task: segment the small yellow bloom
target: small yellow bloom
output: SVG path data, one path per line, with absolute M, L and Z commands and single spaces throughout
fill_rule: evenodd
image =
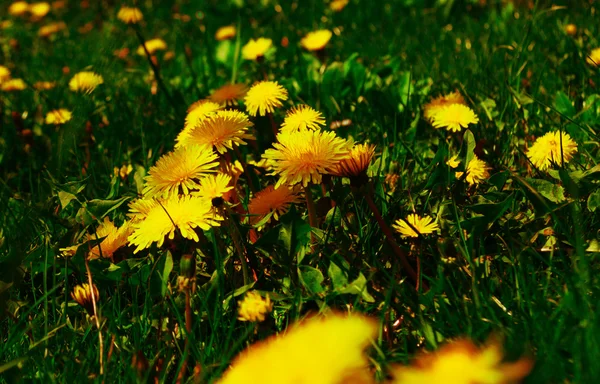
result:
M 1 83 L 1 87 L 2 91 L 10 92 L 15 91 L 20 91 L 26 89 L 27 87 L 26 83 L 21 79 L 19 78 L 15 78 L 13 79 L 9 79 Z
M 72 79 L 69 82 L 69 87 L 71 91 L 78 92 L 82 92 L 88 94 L 95 90 L 96 86 L 103 84 L 103 77 L 95 72 L 87 71 L 83 71 L 74 75 Z
M 446 163 L 450 168 L 457 168 L 460 164 L 460 160 L 458 159 L 458 155 L 455 155 L 449 159 Z
M 335 169 L 331 174 L 342 177 L 357 178 L 357 180 L 366 177 L 366 173 L 375 152 L 375 146 L 368 144 L 356 144 L 350 152 L 349 156 L 338 163 Z
M 441 108 L 441 109 L 432 116 L 432 124 L 434 128 L 444 128 L 449 131 L 458 132 L 465 128 L 467 128 L 469 124 L 477 124 L 479 120 L 476 114 L 469 107 L 462 104 L 451 104 Z
M 282 101 L 288 100 L 288 95 L 287 90 L 280 85 L 275 81 L 261 81 L 252 86 L 252 87 L 247 93 L 245 99 L 246 109 L 251 116 L 255 116 L 258 114 L 264 116 L 268 113 L 273 113 L 274 109 L 282 106 Z
M 144 45 L 149 54 L 152 55 L 156 52 L 160 50 L 165 50 L 167 49 L 167 45 L 165 41 L 160 38 L 153 38 L 155 39 L 147 40 Z M 143 45 L 140 45 L 136 51 L 137 55 L 143 56 L 146 55 L 146 52 Z
M 349 2 L 349 0 L 333 0 L 330 4 L 330 9 L 331 9 L 336 12 L 340 12 L 341 11 L 346 7 Z
M 239 316 L 238 319 L 242 321 L 261 322 L 265 320 L 267 314 L 271 312 L 273 305 L 268 294 L 264 299 L 257 291 L 248 291 L 243 300 L 238 302 L 238 312 Z
M 218 41 L 228 40 L 232 38 L 236 35 L 236 27 L 232 25 L 228 25 L 230 26 L 224 26 L 219 28 L 215 34 L 215 39 Z
M 119 9 L 117 14 L 117 18 L 123 22 L 127 24 L 135 24 L 143 20 L 143 15 L 140 9 L 135 7 L 130 7 L 124 6 Z
M 40 19 L 44 17 L 48 14 L 51 9 L 51 7 L 49 3 L 45 2 L 37 2 L 39 3 L 34 3 L 29 6 L 28 10 L 32 15 L 35 19 Z
M 115 166 L 113 171 L 115 176 L 119 176 L 122 180 L 125 180 L 133 170 L 133 168 L 131 164 L 127 164 L 120 167 L 116 167 Z
M 565 27 L 565 32 L 570 36 L 575 36 L 577 33 L 577 26 L 574 24 L 567 24 Z
M 232 177 L 228 175 L 221 173 L 217 173 L 219 174 L 205 176 L 205 177 L 201 179 L 199 189 L 191 194 L 200 197 L 211 200 L 217 198 L 223 197 L 226 193 L 233 189 L 233 187 L 231 184 Z
M 462 95 L 459 92 L 455 91 L 454 92 L 434 98 L 427 104 L 424 107 L 424 118 L 430 121 L 437 112 L 438 112 L 444 107 L 453 104 L 460 104 L 467 105 Z
M 298 203 L 300 199 L 298 187 L 291 188 L 283 185 L 277 188 L 271 185 L 256 193 L 250 201 L 248 205 L 249 220 L 251 224 L 255 224 L 259 222 L 270 213 L 273 213 L 271 217 L 278 221 L 280 216 L 286 213 L 292 204 Z
M 591 51 L 589 56 L 586 59 L 587 63 L 591 65 L 596 67 L 600 67 L 600 48 L 596 48 Z
M 310 51 L 315 51 L 323 49 L 327 43 L 328 43 L 332 36 L 332 32 L 328 30 L 320 30 L 308 33 L 305 37 L 301 39 L 301 46 Z
M 11 73 L 9 69 L 7 67 L 0 65 L 0 84 L 5 81 L 9 79 L 10 79 Z
M 465 181 L 466 180 L 468 184 L 473 185 L 480 183 L 485 180 L 489 177 L 489 173 L 487 164 L 476 156 L 474 156 L 467 165 Z M 463 175 L 463 172 L 456 172 L 456 177 L 460 179 Z
M 293 130 L 301 130 L 310 129 L 315 130 L 320 128 L 325 125 L 325 120 L 320 112 L 315 110 L 309 106 L 305 105 L 300 105 L 294 107 L 288 111 L 281 127 L 281 132 Z
M 549 132 L 537 139 L 527 152 L 527 156 L 534 166 L 543 171 L 547 169 L 554 164 L 562 165 L 564 159 L 565 164 L 571 160 L 578 149 L 577 144 L 567 133 L 558 131 Z
M 47 113 L 45 119 L 45 123 L 48 124 L 61 125 L 66 123 L 72 119 L 72 112 L 66 109 L 62 108 L 61 109 L 53 110 Z
M 255 40 L 251 39 L 242 49 L 242 57 L 247 60 L 256 60 L 263 57 L 266 53 L 272 46 L 272 40 L 265 38 L 259 38 Z
M 433 233 L 439 229 L 439 225 L 433 221 L 432 217 L 425 216 L 421 218 L 418 214 L 409 214 L 406 219 L 398 219 L 393 226 L 396 231 L 401 234 L 402 237 L 419 237 L 419 235 L 423 235 Z
M 25 1 L 19 1 L 12 3 L 8 8 L 8 13 L 13 16 L 22 16 L 26 14 L 29 10 L 29 4 Z
M 478 348 L 469 340 L 458 340 L 444 346 L 437 351 L 421 355 L 409 366 L 398 366 L 392 369 L 393 380 L 391 384 L 415 384 L 430 383 L 463 384 L 483 383 L 488 384 L 503 384 L 520 382 L 531 370 L 533 365 L 531 360 L 523 358 L 513 363 L 503 363 L 503 354 L 498 343 L 490 343 L 482 348 Z
M 48 37 L 56 33 L 66 29 L 67 25 L 63 22 L 54 22 L 47 25 L 41 27 L 38 31 L 38 36 L 43 37 Z
M 246 95 L 248 89 L 245 84 L 226 84 L 219 88 L 214 91 L 208 98 L 213 102 L 219 104 L 223 104 L 227 106 L 233 106 Z
M 94 314 L 94 308 L 93 302 L 95 302 L 97 306 L 99 302 L 99 292 L 97 288 L 94 283 L 91 290 L 88 282 L 80 285 L 76 285 L 71 293 L 71 297 L 88 312 L 89 316 Z M 92 295 L 94 296 L 92 299 Z

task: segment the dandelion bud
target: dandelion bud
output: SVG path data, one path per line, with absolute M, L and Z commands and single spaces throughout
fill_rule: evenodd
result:
M 92 294 L 89 284 L 85 283 L 80 285 L 75 286 L 71 293 L 71 297 L 88 312 L 88 314 L 92 315 L 94 314 Z M 95 301 L 98 302 L 99 298 L 99 292 L 96 286 L 92 285 L 93 293 Z
M 196 261 L 195 257 L 191 254 L 186 254 L 182 256 L 180 263 L 180 275 L 190 279 L 195 277 L 196 271 Z

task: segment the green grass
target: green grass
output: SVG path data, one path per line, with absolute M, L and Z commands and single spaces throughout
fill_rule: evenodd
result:
M 86 10 L 73 0 L 44 19 L 65 21 L 69 29 L 45 41 L 37 36 L 39 24 L 8 16 L 2 3 L 3 20 L 13 19 L 13 26 L 0 32 L 0 63 L 30 84 L 42 80 L 58 82 L 51 91 L 0 92 L 0 382 L 85 382 L 89 376 L 104 382 L 137 382 L 131 358 L 143 354 L 151 366 L 162 360 L 161 380 L 172 383 L 181 365 L 185 339 L 189 339 L 190 368 L 201 363 L 203 381 L 217 380 L 236 353 L 309 314 L 329 308 L 369 313 L 389 327 L 398 318 L 402 326 L 381 334 L 371 355 L 379 378 L 384 378 L 390 363 L 407 363 L 421 348 L 434 349 L 448 339 L 465 336 L 483 343 L 491 334 L 502 336 L 509 358 L 532 355 L 537 363 L 526 382 L 593 382 L 600 374 L 599 268 L 598 253 L 587 248 L 599 238 L 600 222 L 597 212 L 599 183 L 600 72 L 586 63 L 586 55 L 600 45 L 597 3 L 585 1 L 538 2 L 534 7 L 505 5 L 489 0 L 485 7 L 466 1 L 352 1 L 341 13 L 332 13 L 323 1 L 281 2 L 277 13 L 274 1 L 247 1 L 241 9 L 227 1 L 179 2 L 140 1 L 145 20 L 138 29 L 144 38 L 162 37 L 175 55 L 171 61 L 158 54 L 160 75 L 167 90 L 152 94 L 147 79 L 151 69 L 146 58 L 134 54 L 140 43 L 134 30 L 115 19 L 117 8 L 91 0 Z M 264 231 L 258 244 L 248 242 L 248 227 L 237 220 L 206 232 L 198 248 L 197 292 L 192 296 L 193 330 L 174 338 L 174 328 L 184 329 L 185 297 L 176 290 L 180 255 L 156 248 L 133 255 L 132 248 L 122 250 L 123 261 L 94 260 L 88 263 L 100 294 L 105 373 L 100 373 L 98 330 L 69 296 L 74 285 L 87 281 L 83 251 L 71 258 L 59 257 L 59 249 L 72 245 L 86 232 L 93 232 L 105 214 L 119 224 L 125 219 L 128 201 L 138 196 L 140 176 L 163 154 L 172 149 L 189 105 L 230 80 L 251 84 L 263 76 L 258 64 L 242 60 L 236 52 L 250 37 L 271 37 L 278 49 L 265 62 L 265 72 L 288 90 L 291 99 L 274 116 L 281 123 L 286 109 L 303 101 L 321 111 L 329 122 L 350 118 L 352 124 L 336 131 L 340 136 L 377 144 L 377 158 L 370 172 L 376 203 L 388 225 L 414 211 L 437 218 L 441 233 L 411 242 L 395 237 L 415 267 L 419 258 L 422 283 L 418 292 L 395 256 L 362 195 L 340 179 L 333 179 L 325 197 L 320 188 L 313 188 L 323 236 L 317 246 L 311 248 L 305 204 L 300 204 Z M 257 326 L 237 321 L 237 302 L 246 288 L 231 237 L 238 235 L 259 269 L 254 289 L 270 293 L 276 305 L 269 320 Z M 422 117 L 423 107 L 432 97 L 459 89 L 481 120 L 471 128 L 472 135 L 434 130 Z M 548 173 L 535 170 L 524 153 L 535 137 L 560 128 L 577 140 L 579 150 L 573 161 Z M 490 165 L 492 177 L 473 189 L 455 178 L 444 162 L 452 155 L 472 156 L 472 150 Z M 302 35 L 319 27 L 335 30 L 323 65 L 298 45 Z M 70 76 L 88 67 L 104 76 L 104 83 L 88 96 L 68 91 Z M 270 144 L 270 125 L 266 118 L 254 119 L 259 148 L 242 147 L 243 154 L 256 161 Z M 73 110 L 73 120 L 59 128 L 43 124 L 45 113 L 60 106 Z M 237 24 L 239 41 L 219 43 L 212 38 L 218 26 Z M 343 293 L 332 277 L 353 281 L 365 277 L 364 292 Z M 113 168 L 132 163 L 135 171 L 123 182 L 113 176 Z M 132 50 L 126 62 L 115 57 L 113 51 L 126 47 Z M 277 180 L 262 174 L 253 181 L 263 187 Z M 394 191 L 383 179 L 392 172 L 399 175 Z M 568 36 L 563 28 L 570 22 L 578 26 L 577 36 Z M 77 32 L 85 23 L 93 23 L 90 33 Z M 241 192 L 246 195 L 246 178 L 242 175 Z M 287 49 L 279 44 L 284 36 L 290 40 Z M 187 23 L 175 14 L 191 16 Z M 22 129 L 33 130 L 27 140 Z M 552 238 L 555 247 L 543 247 Z

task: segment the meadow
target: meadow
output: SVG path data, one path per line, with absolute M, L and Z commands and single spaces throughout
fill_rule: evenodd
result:
M 600 377 L 600 163 L 600 5 L 597 1 L 419 0 L 246 0 L 168 1 L 61 0 L 49 2 L 4 1 L 0 9 L 0 382 L 214 383 L 416 384 L 593 383 Z

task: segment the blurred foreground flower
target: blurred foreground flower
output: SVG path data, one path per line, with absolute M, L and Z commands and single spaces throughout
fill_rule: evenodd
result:
M 226 84 L 219 88 L 214 91 L 209 97 L 212 102 L 219 104 L 223 104 L 227 106 L 233 106 L 237 104 L 238 100 L 243 99 L 247 92 L 247 88 L 245 84 Z
M 44 17 L 50 12 L 51 8 L 50 4 L 46 2 L 40 2 L 36 3 L 32 3 L 28 8 L 29 13 L 31 14 L 34 20 L 38 20 Z
M 337 136 L 334 132 L 305 130 L 301 131 L 282 132 L 277 135 L 277 142 L 273 143 L 273 148 L 266 150 L 262 157 L 266 159 L 273 175 L 279 175 L 280 178 L 276 186 L 285 185 L 294 185 L 300 183 L 305 187 L 312 183 L 320 183 L 323 174 L 328 174 L 335 171 L 338 163 L 349 156 L 353 143 Z
M 527 156 L 534 166 L 540 170 L 545 170 L 553 164 L 561 165 L 570 161 L 578 150 L 576 142 L 572 140 L 569 134 L 559 131 L 552 132 L 549 132 L 537 139 L 527 152 Z
M 264 298 L 256 291 L 248 291 L 245 296 L 244 299 L 238 302 L 238 312 L 239 316 L 238 319 L 242 321 L 257 322 L 261 322 L 265 320 L 267 314 L 271 312 L 273 305 L 268 294 Z
M 565 27 L 565 32 L 570 36 L 575 36 L 577 33 L 577 26 L 574 24 L 567 24 Z
M 152 197 L 167 197 L 181 194 L 186 195 L 191 191 L 199 188 L 199 180 L 208 173 L 213 171 L 217 166 L 217 156 L 209 146 L 205 145 L 191 145 L 177 148 L 172 152 L 163 155 L 149 171 L 145 179 L 146 183 L 143 192 L 145 196 Z
M 424 106 L 424 118 L 431 121 L 431 120 L 436 113 L 440 111 L 443 107 L 448 106 L 454 104 L 458 104 L 467 105 L 462 95 L 459 92 L 455 91 L 445 95 L 443 95 L 432 99 L 429 103 Z
M 47 113 L 45 120 L 45 124 L 50 124 L 59 125 L 64 124 L 72 119 L 72 112 L 66 109 L 62 108 L 61 109 L 53 110 Z
M 218 41 L 228 40 L 232 38 L 236 35 L 236 27 L 232 25 L 228 25 L 230 26 L 225 26 L 221 27 L 216 31 L 215 35 L 215 39 Z
M 58 32 L 66 29 L 67 25 L 63 22 L 54 22 L 41 27 L 38 31 L 38 36 L 46 38 Z
M 398 219 L 392 227 L 403 237 L 419 237 L 419 235 L 423 235 L 433 233 L 439 229 L 439 225 L 434 222 L 432 218 L 427 216 L 421 217 L 416 214 L 409 214 L 406 219 Z
M 139 8 L 123 6 L 119 10 L 117 14 L 117 18 L 123 22 L 127 24 L 134 24 L 139 22 L 143 20 L 143 15 Z
M 16 1 L 11 4 L 8 8 L 8 13 L 13 16 L 22 16 L 26 14 L 29 10 L 29 4 L 25 1 Z
M 461 104 L 451 104 L 440 108 L 440 109 L 431 116 L 433 128 L 444 128 L 449 131 L 458 132 L 465 128 L 467 128 L 469 124 L 477 124 L 479 120 L 476 114 L 468 106 Z
M 78 92 L 91 93 L 98 85 L 103 84 L 103 77 L 95 72 L 87 71 L 83 71 L 74 75 L 72 79 L 69 82 L 69 87 L 71 91 Z
M 480 349 L 469 340 L 459 340 L 448 344 L 433 353 L 427 353 L 415 359 L 411 366 L 392 368 L 392 374 L 394 378 L 393 384 L 415 384 L 434 383 L 457 384 L 504 384 L 520 382 L 531 371 L 533 364 L 531 360 L 524 358 L 512 363 L 502 362 L 503 354 L 499 345 L 493 342 Z
M 460 164 L 460 160 L 458 160 L 458 155 L 455 155 L 450 158 L 450 159 L 446 161 L 446 165 L 447 165 L 451 168 L 457 168 Z
M 262 81 L 253 85 L 247 93 L 245 98 L 246 108 L 248 112 L 251 116 L 255 116 L 258 114 L 263 117 L 268 113 L 273 113 L 275 107 L 282 107 L 282 101 L 288 100 L 288 95 L 287 90 L 280 85 L 275 81 Z
M 319 31 L 310 32 L 303 38 L 301 40 L 301 46 L 309 51 L 315 51 L 323 49 L 327 43 L 328 43 L 332 36 L 332 32 L 328 30 L 317 30 Z
M 143 56 L 147 53 L 144 49 L 145 45 L 146 49 L 150 55 L 152 55 L 156 52 L 160 50 L 165 50 L 167 49 L 167 45 L 163 39 L 159 38 L 153 38 L 155 39 L 147 40 L 144 45 L 140 45 L 136 51 L 137 56 L 138 55 Z
M 287 111 L 286 116 L 280 130 L 282 132 L 294 130 L 302 130 L 309 129 L 316 130 L 325 125 L 325 120 L 320 112 L 306 105 L 300 105 L 293 107 Z
M 21 79 L 19 78 L 15 78 L 13 79 L 9 79 L 1 83 L 1 87 L 2 91 L 11 92 L 16 91 L 20 91 L 26 89 L 27 87 L 26 83 Z
M 489 173 L 487 164 L 476 156 L 474 156 L 470 161 L 467 166 L 466 171 L 466 180 L 468 184 L 472 185 L 480 183 L 489 177 Z M 461 178 L 463 176 L 463 172 L 456 172 L 455 174 L 457 178 Z
M 284 334 L 273 336 L 266 340 L 255 344 L 239 354 L 233 362 L 231 367 L 219 382 L 221 384 L 259 383 L 264 384 L 299 383 L 322 384 L 369 383 L 373 381 L 368 370 L 368 360 L 364 351 L 375 334 L 377 327 L 375 322 L 365 317 L 357 315 L 344 316 L 340 314 L 334 314 L 324 318 L 313 318 L 291 327 Z
M 56 85 L 56 83 L 55 82 L 45 81 L 39 81 L 33 84 L 35 89 L 40 91 L 44 90 L 48 90 L 53 89 Z
M 242 49 L 242 57 L 247 60 L 257 60 L 263 57 L 266 53 L 272 46 L 272 40 L 265 38 L 259 38 L 255 40 L 251 39 Z
M 7 67 L 0 65 L 0 84 L 4 81 L 10 79 L 11 73 L 9 69 Z
M 591 51 L 589 55 L 586 59 L 587 63 L 591 65 L 596 67 L 600 67 L 600 48 L 596 48 Z
M 275 220 L 278 220 L 280 216 L 286 213 L 292 204 L 299 202 L 300 198 L 297 188 L 291 188 L 284 185 L 277 188 L 275 188 L 272 184 L 254 195 L 248 205 L 249 220 L 251 224 L 255 224 L 259 222 L 270 213 Z
M 134 253 L 149 247 L 155 242 L 159 248 L 163 245 L 166 236 L 172 240 L 175 238 L 175 233 L 178 229 L 183 237 L 198 242 L 199 238 L 194 228 L 199 228 L 203 230 L 207 230 L 214 226 L 220 226 L 219 221 L 223 219 L 212 211 L 212 205 L 210 200 L 198 197 L 186 196 L 173 196 L 167 199 L 159 200 L 154 205 L 148 204 L 149 209 L 142 220 L 133 222 L 134 232 L 128 237 L 129 242 L 137 247 Z
M 99 292 L 95 284 L 93 285 L 91 290 L 88 282 L 80 285 L 76 285 L 71 293 L 71 297 L 80 305 L 85 309 L 90 316 L 94 315 L 93 301 L 95 301 L 97 306 L 99 299 Z M 92 299 L 92 288 L 93 290 L 94 299 Z
M 349 2 L 349 0 L 333 0 L 330 4 L 330 9 L 331 9 L 336 12 L 340 12 L 341 11 L 346 7 Z

